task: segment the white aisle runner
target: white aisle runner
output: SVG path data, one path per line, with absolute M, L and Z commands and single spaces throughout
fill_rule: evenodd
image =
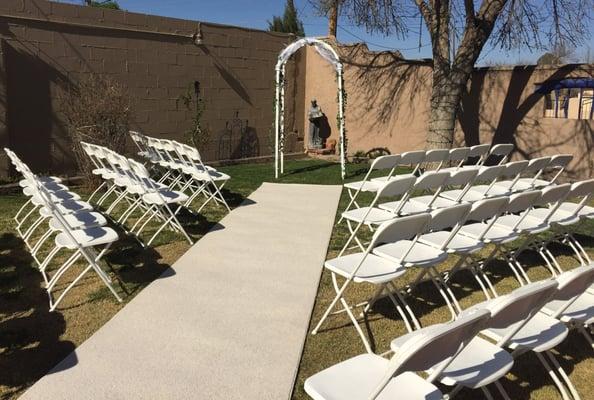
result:
M 22 399 L 269 399 L 280 400 L 289 398 L 300 358 L 341 191 L 340 186 L 265 184 L 251 195 L 246 204 L 234 210 L 221 221 L 221 225 L 203 237 L 160 278 L 146 288 L 112 319 L 23 395 Z

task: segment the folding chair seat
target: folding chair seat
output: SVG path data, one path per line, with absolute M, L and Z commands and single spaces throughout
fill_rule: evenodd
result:
M 438 172 L 447 172 L 451 175 L 443 184 L 444 187 L 459 187 L 463 189 L 472 183 L 476 178 L 479 172 L 479 167 L 467 167 L 462 169 L 442 169 Z M 452 206 L 461 203 L 443 197 L 439 197 L 439 192 L 437 197 L 431 195 L 427 195 L 411 197 L 409 207 L 417 207 L 420 209 L 437 209 Z
M 471 187 L 463 199 L 470 201 L 475 201 L 482 198 L 508 195 L 512 194 L 514 190 L 513 186 L 527 167 L 529 162 L 525 160 L 518 161 L 507 163 L 499 178 L 513 178 L 511 180 L 501 186 L 497 186 L 498 180 L 488 185 L 476 185 Z
M 405 152 L 400 154 L 400 159 L 396 166 L 409 166 L 412 168 L 412 172 L 407 174 L 394 174 L 395 171 L 391 171 L 387 176 L 372 178 L 371 181 L 374 182 L 384 183 L 398 176 L 408 175 L 409 176 L 416 176 L 421 166 L 425 159 L 426 155 L 426 151 L 422 150 L 418 150 L 414 151 Z
M 443 398 L 443 394 L 431 383 L 487 322 L 490 314 L 486 311 L 480 310 L 470 315 L 448 323 L 422 329 L 409 335 L 407 340 L 389 360 L 374 354 L 363 354 L 344 361 L 315 374 L 305 381 L 304 388 L 307 394 L 314 400 L 329 400 L 360 399 L 383 400 L 403 398 L 414 400 L 435 400 Z M 424 370 L 433 365 L 439 365 L 434 373 L 424 379 L 413 372 Z
M 573 155 L 567 154 L 562 154 L 558 155 L 552 156 L 550 162 L 533 177 L 531 178 L 522 178 L 516 183 L 516 187 L 521 190 L 532 188 L 541 188 L 555 183 L 557 179 L 564 171 L 566 167 L 573 158 Z M 549 180 L 539 178 L 548 170 L 557 170 L 553 177 Z
M 360 253 L 345 255 L 346 245 L 341 251 L 338 256 L 325 262 L 324 267 L 331 272 L 336 296 L 326 310 L 322 317 L 311 333 L 316 334 L 326 319 L 333 310 L 339 301 L 343 308 L 337 312 L 346 312 L 360 337 L 367 351 L 371 353 L 371 347 L 357 320 L 353 314 L 353 306 L 349 305 L 345 298 L 345 291 L 351 283 L 365 283 L 376 285 L 376 292 L 372 299 L 365 304 L 371 305 L 388 288 L 387 294 L 406 324 L 408 331 L 412 330 L 408 317 L 403 311 L 401 306 L 404 302 L 399 292 L 393 290 L 392 281 L 405 273 L 407 265 L 395 261 L 382 258 L 374 254 L 373 250 L 378 246 L 387 243 L 396 243 L 402 241 L 408 245 L 409 250 L 417 240 L 409 241 L 425 229 L 430 220 L 430 214 L 419 214 L 419 215 L 396 218 L 381 225 L 374 234 L 372 240 L 364 251 Z M 344 283 L 339 285 L 337 277 L 344 278 Z M 365 313 L 369 307 L 365 307 Z M 394 294 L 400 301 L 396 300 Z M 409 253 L 404 251 L 404 255 Z
M 484 194 L 478 193 L 469 193 L 474 184 L 483 183 L 490 185 L 494 183 L 505 170 L 505 166 L 489 166 L 491 167 L 480 166 L 478 173 L 473 181 L 468 184 L 463 188 L 441 191 L 439 197 L 455 203 L 468 202 L 474 202 L 485 198 Z M 477 167 L 466 167 L 464 169 Z
M 419 177 L 409 191 L 409 195 L 402 200 L 388 202 L 379 204 L 378 208 L 397 214 L 403 214 L 401 215 L 413 214 L 431 211 L 433 202 L 438 196 L 442 188 L 450 177 L 450 173 L 438 171 L 431 171 L 425 173 Z M 414 203 L 410 201 L 413 193 L 418 191 L 433 191 L 429 200 L 426 204 L 422 203 Z
M 512 180 L 505 180 L 497 181 L 494 185 L 494 189 L 502 189 L 506 191 L 506 193 L 511 193 L 517 191 L 532 189 L 531 187 L 525 188 L 520 188 L 516 186 L 518 182 L 522 179 L 521 176 L 531 175 L 534 176 L 538 175 L 551 161 L 551 157 L 542 157 L 529 160 L 527 165 L 525 169 Z

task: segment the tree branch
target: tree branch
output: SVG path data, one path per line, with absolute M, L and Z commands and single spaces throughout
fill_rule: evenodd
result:
M 431 14 L 432 12 L 430 8 L 424 0 L 414 0 L 417 5 L 421 14 L 423 17 L 427 26 L 427 28 L 430 28 Z

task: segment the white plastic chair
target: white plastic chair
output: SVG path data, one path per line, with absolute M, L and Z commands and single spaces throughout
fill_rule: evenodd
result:
M 472 189 L 473 185 L 480 183 L 490 186 L 501 176 L 505 169 L 505 166 L 488 166 L 490 167 L 480 166 L 478 173 L 473 181 L 470 182 L 462 188 L 455 189 L 451 189 L 440 192 L 439 196 L 449 201 L 456 203 L 477 201 L 483 198 L 475 194 L 467 196 L 467 193 Z M 465 169 L 476 168 L 478 167 L 468 167 L 463 168 Z
M 305 381 L 304 389 L 313 400 L 333 400 L 356 399 L 383 400 L 398 399 L 404 396 L 410 400 L 438 400 L 444 396 L 435 386 L 431 384 L 485 324 L 489 318 L 489 311 L 479 310 L 449 323 L 433 326 L 414 332 L 400 347 L 390 360 L 374 354 L 363 354 L 349 359 L 315 374 Z M 425 380 L 413 372 L 423 371 L 434 365 L 439 365 Z
M 552 156 L 550 162 L 532 178 L 522 178 L 517 182 L 516 186 L 518 189 L 541 188 L 553 184 L 564 171 L 566 167 L 571 161 L 573 159 L 573 155 L 569 154 L 560 154 Z M 546 174 L 550 169 L 550 172 L 557 171 L 550 180 L 541 179 L 542 175 Z
M 388 202 L 379 204 L 378 207 L 383 210 L 393 213 L 395 215 L 400 215 L 413 214 L 423 212 L 428 212 L 432 210 L 431 206 L 450 177 L 450 172 L 431 171 L 421 175 L 415 182 L 407 194 L 401 200 Z M 416 204 L 409 201 L 413 198 L 413 194 L 426 191 L 432 193 L 430 199 L 426 204 Z
M 352 311 L 355 306 L 348 303 L 345 297 L 346 289 L 353 283 L 365 283 L 377 286 L 375 293 L 371 300 L 358 306 L 369 304 L 382 295 L 386 288 L 387 294 L 401 316 L 408 330 L 413 331 L 407 316 L 401 306 L 404 302 L 400 294 L 394 287 L 391 282 L 405 273 L 410 257 L 415 257 L 411 252 L 417 241 L 417 236 L 427 228 L 431 218 L 429 214 L 420 214 L 418 215 L 396 218 L 381 225 L 374 234 L 370 243 L 364 252 L 345 255 L 345 248 L 341 251 L 337 257 L 326 261 L 323 267 L 331 273 L 333 285 L 336 295 L 311 333 L 316 334 L 322 325 L 340 301 L 342 308 L 335 313 L 346 312 L 368 352 L 373 352 L 368 341 Z M 373 251 L 376 247 L 386 243 L 393 243 L 403 247 L 399 261 L 384 258 L 374 254 Z M 340 285 L 338 281 L 338 277 L 344 278 L 344 282 Z

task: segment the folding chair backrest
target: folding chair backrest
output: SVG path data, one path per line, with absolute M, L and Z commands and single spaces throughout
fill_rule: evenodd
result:
M 590 265 L 585 265 L 562 273 L 555 278 L 558 283 L 558 289 L 553 298 L 550 304 L 555 304 L 554 309 L 553 317 L 558 317 L 572 304 L 574 300 L 585 292 L 594 282 L 594 268 Z
M 450 173 L 448 172 L 431 171 L 425 173 L 418 178 L 414 185 L 414 190 L 420 190 L 437 189 L 443 186 L 450 177 Z
M 438 376 L 454 357 L 490 322 L 490 311 L 483 309 L 479 309 L 458 318 L 450 322 L 429 327 L 416 332 L 419 336 L 405 342 L 390 361 L 390 366 L 395 369 L 393 376 L 404 371 L 425 371 L 439 364 L 439 370 L 432 373 L 427 381 L 431 381 Z
M 371 243 L 371 248 L 382 243 L 388 243 L 413 238 L 426 230 L 431 219 L 430 214 L 426 213 L 396 218 L 382 224 L 377 230 L 373 236 Z
M 450 171 L 450 177 L 446 180 L 445 185 L 448 186 L 464 186 L 471 182 L 475 180 L 479 172 L 479 167 L 473 167 L 469 167 L 462 169 Z
M 132 159 L 128 159 L 128 163 L 130 167 L 132 172 L 137 175 L 140 180 L 150 180 L 150 175 L 148 171 L 143 164 Z
M 489 152 L 490 147 L 491 149 L 491 144 L 478 144 L 470 147 L 470 152 L 468 152 L 468 158 L 471 158 L 478 157 L 480 162 L 480 160 L 484 160 Z
M 499 346 L 503 345 L 521 329 L 523 325 L 550 300 L 557 290 L 558 284 L 556 280 L 552 279 L 531 283 L 521 287 L 506 295 L 501 296 L 486 303 L 485 306 L 491 313 L 491 318 L 488 323 L 489 327 L 496 329 L 504 329 L 523 320 L 524 324 L 516 325 L 498 342 Z
M 462 165 L 466 160 L 469 156 L 471 149 L 468 147 L 457 147 L 459 148 L 454 148 L 450 150 L 449 151 L 448 160 L 452 162 L 457 164 L 458 167 Z
M 496 166 L 481 166 L 479 172 L 476 177 L 475 182 L 483 182 L 490 183 L 501 176 L 505 170 L 505 166 L 498 165 Z
M 504 164 L 507 160 L 510 154 L 514 149 L 514 145 L 510 143 L 505 143 L 501 144 L 497 144 L 492 147 L 489 152 L 489 158 L 493 157 L 500 158 L 498 164 Z
M 567 197 L 570 192 L 571 188 L 571 184 L 567 183 L 559 185 L 547 186 L 541 190 L 541 198 L 534 204 L 539 205 L 544 205 L 553 204 L 563 200 Z
M 399 196 L 404 194 L 408 192 L 413 186 L 417 179 L 416 177 L 408 175 L 400 176 L 396 175 L 395 177 L 386 183 L 384 185 L 378 192 L 377 197 L 390 197 Z
M 586 197 L 591 195 L 594 191 L 594 179 L 590 179 L 588 180 L 581 181 L 573 184 L 568 198 L 573 198 Z
M 539 190 L 531 190 L 533 191 L 528 191 L 511 195 L 508 203 L 505 209 L 506 212 L 513 213 L 518 213 L 526 210 L 533 206 L 542 196 L 542 192 Z
M 537 173 L 541 171 L 549 165 L 551 161 L 551 157 L 538 157 L 540 158 L 531 159 L 528 164 L 524 171 L 524 173 L 529 173 L 533 174 Z
M 420 164 L 425 160 L 426 152 L 427 151 L 422 150 L 419 150 L 415 151 L 411 151 L 402 153 L 401 156 L 400 164 L 405 165 L 416 165 Z
M 438 169 L 447 159 L 448 159 L 450 151 L 447 149 L 433 149 L 426 152 L 424 161 L 426 164 L 429 163 L 439 163 Z
M 489 219 L 497 215 L 502 212 L 502 211 L 509 201 L 509 197 L 500 197 L 494 198 L 481 200 L 477 201 L 472 204 L 472 208 L 466 220 L 473 221 L 484 221 Z
M 510 178 L 515 177 L 524 172 L 529 163 L 530 162 L 526 160 L 522 160 L 520 161 L 516 161 L 505 164 L 505 168 L 501 175 L 501 177 Z
M 551 161 L 547 167 L 548 168 L 564 168 L 572 161 L 573 157 L 573 155 L 569 154 L 558 154 L 560 155 L 555 155 L 551 157 Z
M 436 231 L 448 229 L 464 222 L 472 207 L 470 203 L 465 203 L 435 210 L 436 211 L 431 212 L 431 221 L 429 227 L 429 231 Z
M 374 159 L 370 166 L 370 170 L 375 170 L 392 169 L 396 167 L 400 163 L 401 157 L 398 153 L 395 155 L 387 155 L 378 157 Z

